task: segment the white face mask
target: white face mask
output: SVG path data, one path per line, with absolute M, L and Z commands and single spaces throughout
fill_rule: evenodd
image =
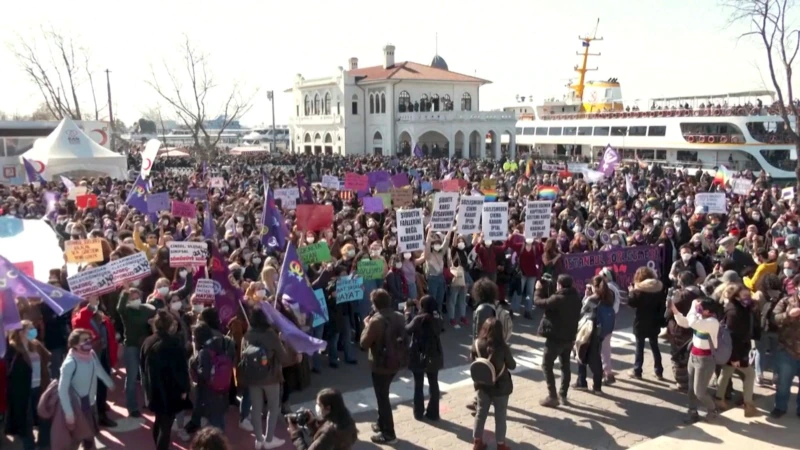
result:
M 258 290 L 256 291 L 256 295 L 258 298 L 262 298 L 266 297 L 266 290 L 261 289 L 263 290 Z
M 161 220 L 163 221 L 161 222 L 163 226 L 168 226 L 169 224 L 169 220 L 167 219 L 163 219 L 165 220 Z
M 204 309 L 204 305 L 200 304 L 197 304 L 193 305 L 193 311 L 198 313 L 202 311 Z
M 132 282 L 132 286 L 137 287 L 141 284 L 141 280 L 136 280 Z
M 680 218 L 673 218 L 673 223 L 676 227 L 680 226 L 681 223 Z
M 252 259 L 253 264 L 257 265 L 261 263 L 261 258 L 257 258 L 257 257 Z
M 411 257 L 411 253 L 407 252 L 403 254 L 404 259 L 409 260 Z
M 786 277 L 790 277 L 794 274 L 794 270 L 789 268 L 785 268 L 787 269 L 783 269 L 783 273 Z
M 687 253 L 682 253 L 681 256 L 681 258 L 684 263 L 688 263 L 692 256 L 691 254 Z
M 399 269 L 402 268 L 402 263 L 398 262 L 399 263 L 395 263 L 395 268 Z
M 315 405 L 315 410 L 316 416 L 321 418 L 322 416 L 322 409 L 320 405 L 318 404 Z
M 433 247 L 436 252 L 441 251 L 443 247 L 443 245 L 439 244 L 435 244 Z
M 128 302 L 128 306 L 131 307 L 136 308 L 140 307 L 142 303 L 141 299 L 137 299 L 135 300 L 129 300 Z
M 138 229 L 138 231 L 140 234 L 145 232 L 145 227 L 143 226 L 139 226 Z
M 170 309 L 174 311 L 179 311 L 182 307 L 182 303 L 179 301 L 175 302 L 172 302 L 170 305 Z
M 312 244 L 314 243 L 315 239 L 312 237 L 307 237 L 306 240 L 307 243 Z
M 380 257 L 382 252 L 381 250 L 374 250 L 370 252 L 371 257 L 376 258 Z
M 160 287 L 162 288 L 158 288 L 157 292 L 161 295 L 165 295 L 169 292 L 169 288 L 167 287 Z
M 240 234 L 243 233 L 244 229 L 241 227 L 237 227 L 236 230 L 236 232 Z
M 465 248 L 465 244 L 462 242 L 460 242 L 457 244 L 457 248 L 461 250 L 463 250 Z
M 353 250 L 348 250 L 347 253 L 346 253 L 349 258 L 353 258 L 355 255 L 355 251 Z
M 186 270 L 183 270 L 179 272 L 180 279 L 181 278 L 186 278 L 188 273 Z

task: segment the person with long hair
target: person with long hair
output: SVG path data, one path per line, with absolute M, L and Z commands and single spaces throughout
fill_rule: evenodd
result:
M 344 450 L 350 450 L 358 439 L 358 432 L 355 422 L 346 406 L 341 392 L 332 388 L 325 388 L 319 392 L 316 399 L 315 414 L 306 411 L 308 421 L 306 426 L 311 433 L 312 441 L 308 442 L 295 421 L 289 420 L 288 423 L 290 435 L 294 445 L 299 450 L 325 450 L 329 449 Z
M 574 387 L 578 389 L 587 389 L 587 366 L 591 369 L 593 377 L 593 393 L 601 393 L 603 375 L 601 355 L 601 346 L 605 337 L 613 331 L 614 319 L 613 307 L 615 298 L 603 276 L 597 274 L 587 287 L 586 294 L 581 312 L 583 319 L 593 323 L 592 333 L 587 344 L 581 347 L 579 353 L 578 378 Z M 608 317 L 610 312 L 611 322 L 604 319 Z
M 407 331 L 411 340 L 411 346 L 409 362 L 409 370 L 414 374 L 414 416 L 417 420 L 421 420 L 425 417 L 434 421 L 439 420 L 439 394 L 438 373 L 443 367 L 443 352 L 440 335 L 441 331 L 441 318 L 438 312 L 435 300 L 429 295 L 425 295 L 420 300 L 420 312 L 412 318 L 410 307 L 406 309 Z M 423 388 L 426 375 L 429 383 L 429 400 L 427 410 L 425 409 Z
M 650 347 L 653 354 L 656 378 L 663 379 L 663 368 L 661 355 L 658 342 L 658 337 L 662 326 L 666 324 L 665 314 L 666 310 L 666 295 L 664 291 L 662 282 L 657 279 L 654 271 L 647 267 L 640 267 L 634 274 L 634 285 L 628 288 L 629 296 L 628 305 L 636 310 L 633 327 L 636 343 L 634 368 L 631 372 L 631 376 L 638 379 L 642 379 L 645 341 L 649 340 Z
M 553 238 L 548 238 L 544 245 L 542 260 L 542 273 L 547 274 L 554 275 L 558 263 L 561 257 L 561 254 L 558 247 L 558 242 Z
M 507 411 L 509 397 L 513 390 L 513 384 L 510 371 L 516 369 L 516 363 L 511 352 L 511 348 L 504 339 L 502 325 L 493 317 L 489 317 L 482 325 L 480 332 L 471 349 L 471 359 L 484 358 L 489 360 L 494 367 L 497 377 L 493 386 L 474 384 L 477 395 L 477 404 L 475 420 L 473 428 L 473 450 L 483 450 L 488 447 L 483 441 L 484 428 L 490 406 L 494 406 L 495 428 L 495 436 L 498 450 L 506 450 L 510 448 L 505 444 Z
M 753 299 L 756 303 L 759 312 L 761 335 L 756 344 L 754 363 L 757 381 L 761 385 L 774 385 L 775 372 L 773 359 L 778 347 L 777 342 L 777 327 L 773 319 L 773 312 L 779 300 L 785 295 L 782 289 L 782 284 L 777 275 L 767 274 L 760 278 L 756 286 L 756 291 L 753 295 Z M 765 370 L 772 370 L 772 379 L 767 380 L 764 375 Z

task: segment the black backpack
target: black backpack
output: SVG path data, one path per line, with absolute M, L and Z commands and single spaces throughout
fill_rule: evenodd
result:
M 383 344 L 375 356 L 375 363 L 377 367 L 397 372 L 408 367 L 409 359 L 409 341 L 405 326 L 393 326 L 389 319 L 383 318 L 385 327 Z
M 237 367 L 237 378 L 242 384 L 249 385 L 254 385 L 263 384 L 270 375 L 273 362 L 266 349 L 249 343 L 242 351 L 241 357 Z

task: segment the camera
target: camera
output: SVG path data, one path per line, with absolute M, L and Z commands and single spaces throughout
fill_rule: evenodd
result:
M 311 411 L 307 409 L 300 409 L 293 414 L 286 414 L 285 418 L 287 422 L 296 425 L 301 428 L 303 428 L 307 426 L 310 417 L 312 417 Z

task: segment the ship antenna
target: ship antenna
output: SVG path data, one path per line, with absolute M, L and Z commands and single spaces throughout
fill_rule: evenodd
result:
M 584 37 L 578 36 L 583 48 L 583 52 L 576 52 L 576 55 L 583 56 L 581 67 L 575 66 L 574 70 L 580 74 L 578 83 L 574 85 L 570 86 L 576 93 L 582 104 L 582 108 L 585 110 L 583 103 L 583 97 L 586 79 L 586 72 L 593 71 L 597 71 L 596 67 L 591 69 L 587 68 L 588 58 L 590 56 L 601 56 L 601 53 L 589 53 L 589 48 L 592 42 L 597 41 L 602 41 L 603 37 L 597 37 L 597 31 L 599 27 L 599 19 L 598 17 L 595 28 L 591 36 Z
M 436 32 L 435 35 L 435 56 L 438 56 L 438 32 Z

